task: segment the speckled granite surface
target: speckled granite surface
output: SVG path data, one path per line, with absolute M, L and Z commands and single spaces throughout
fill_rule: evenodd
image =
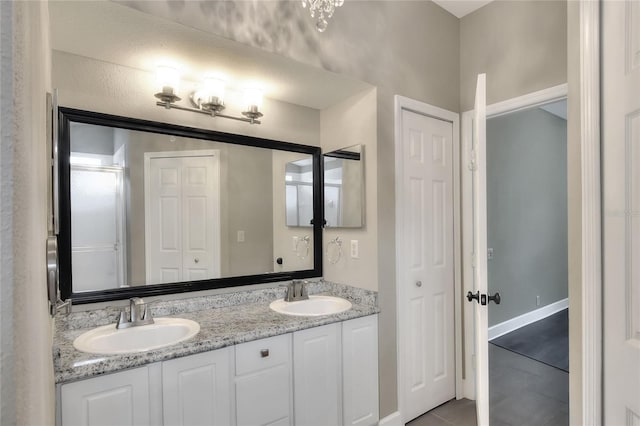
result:
M 200 324 L 200 332 L 193 338 L 175 345 L 147 352 L 116 355 L 99 355 L 80 352 L 73 347 L 74 338 L 97 326 L 115 323 L 121 308 L 109 308 L 57 316 L 53 350 L 54 371 L 56 383 L 63 383 L 139 366 L 150 363 L 208 351 L 232 345 L 377 313 L 377 293 L 340 284 L 321 281 L 308 284 L 309 294 L 323 294 L 339 296 L 351 301 L 352 308 L 342 313 L 317 317 L 289 316 L 272 311 L 269 307 L 270 302 L 284 296 L 284 288 L 280 287 L 266 289 L 238 291 L 233 293 L 154 303 L 150 307 L 154 317 L 175 316 L 194 320 Z

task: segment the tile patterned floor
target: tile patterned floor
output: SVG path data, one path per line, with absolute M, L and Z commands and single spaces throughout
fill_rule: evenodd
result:
M 565 426 L 569 424 L 568 415 L 568 373 L 490 344 L 490 382 L 491 426 Z M 451 401 L 436 408 L 408 423 L 409 426 L 476 426 L 475 402 L 465 399 Z
M 475 401 L 464 399 L 459 400 L 453 400 L 440 406 L 406 424 L 409 426 L 476 426 L 476 418 Z

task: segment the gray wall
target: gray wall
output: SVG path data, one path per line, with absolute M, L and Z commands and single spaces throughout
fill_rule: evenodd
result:
M 488 119 L 487 127 L 488 246 L 494 249 L 494 259 L 489 261 L 489 292 L 499 291 L 504 302 L 489 309 L 489 325 L 492 326 L 567 297 L 568 291 L 567 248 L 567 158 L 566 121 L 540 109 L 531 109 Z M 536 306 L 536 296 L 540 296 L 540 306 Z
M 460 110 L 465 111 L 473 109 L 477 73 L 487 73 L 487 103 L 490 104 L 567 82 L 567 36 L 566 32 L 567 12 L 567 1 L 495 1 L 460 19 Z
M 72 123 L 70 127 L 71 137 L 71 152 L 79 152 L 103 155 L 109 155 L 113 156 L 114 152 L 114 129 L 102 126 L 88 125 L 81 123 Z

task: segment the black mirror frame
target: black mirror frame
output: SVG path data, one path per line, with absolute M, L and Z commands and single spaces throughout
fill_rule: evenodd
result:
M 191 138 L 308 154 L 313 157 L 313 188 L 314 218 L 323 218 L 323 184 L 321 147 L 317 147 L 202 129 L 181 126 L 157 122 L 60 107 L 59 112 L 59 144 L 58 148 L 60 232 L 58 236 L 59 257 L 60 291 L 62 300 L 71 300 L 73 304 L 81 304 L 110 301 L 138 297 L 145 297 L 240 286 L 316 277 L 322 277 L 322 220 L 313 220 L 313 245 L 314 269 L 210 279 L 206 280 L 173 283 L 76 293 L 72 290 L 71 241 L 70 168 L 70 122 L 74 122 Z

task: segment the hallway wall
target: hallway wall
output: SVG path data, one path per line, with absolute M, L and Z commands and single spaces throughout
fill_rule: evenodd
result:
M 489 311 L 489 326 L 495 325 L 568 297 L 567 236 L 567 121 L 538 108 L 491 118 L 487 122 L 487 194 L 488 216 L 488 246 L 494 249 L 493 259 L 488 261 L 489 290 L 492 294 L 499 291 L 503 299 L 500 305 L 492 305 Z M 540 296 L 540 306 L 536 305 L 536 296 Z

